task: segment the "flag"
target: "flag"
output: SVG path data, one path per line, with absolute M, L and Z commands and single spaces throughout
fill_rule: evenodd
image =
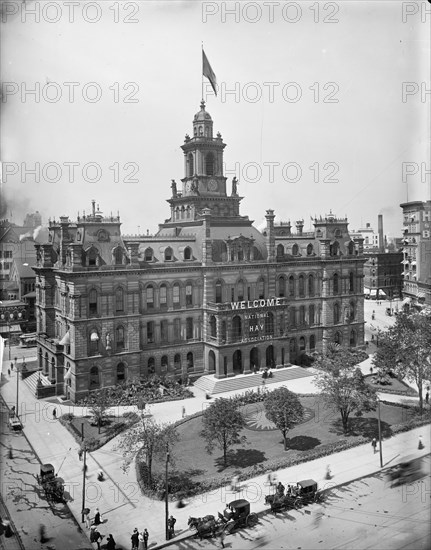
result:
M 202 55 L 203 69 L 202 67 L 203 74 L 210 82 L 213 90 L 216 96 L 217 96 L 217 88 L 216 90 L 217 84 L 216 76 L 214 73 L 209 62 L 203 49 L 202 50 Z

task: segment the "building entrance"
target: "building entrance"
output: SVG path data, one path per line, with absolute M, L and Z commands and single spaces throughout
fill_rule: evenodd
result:
M 236 350 L 233 355 L 233 370 L 234 374 L 241 374 L 243 371 L 242 359 L 242 355 L 241 350 Z
M 269 367 L 275 367 L 274 353 L 274 349 L 272 345 L 271 345 L 267 347 L 266 352 L 266 366 Z
M 255 347 L 250 350 L 250 368 L 253 372 L 255 368 L 259 370 L 260 368 L 260 362 L 259 349 Z

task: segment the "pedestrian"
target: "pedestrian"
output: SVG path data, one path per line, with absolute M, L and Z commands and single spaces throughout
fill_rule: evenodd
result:
M 13 371 L 14 366 L 12 362 L 10 364 L 11 371 Z
M 145 546 L 144 539 L 144 535 L 143 531 L 139 533 L 138 540 L 139 541 L 138 550 L 144 550 Z
M 8 369 L 8 375 L 10 378 L 11 373 L 10 369 Z
M 237 477 L 236 475 L 232 477 L 231 484 L 231 490 L 235 492 L 239 489 L 237 489 L 238 479 L 238 475 Z
M 285 487 L 280 481 L 277 486 L 276 490 L 278 495 L 281 496 L 283 496 L 285 491 Z
M 86 525 L 87 529 L 90 529 L 91 528 L 90 509 L 88 508 L 84 508 L 83 511 L 84 520 Z
M 42 544 L 48 541 L 48 540 L 46 537 L 46 533 L 45 526 L 42 524 L 40 524 L 39 527 L 39 540 Z
M 90 534 L 90 542 L 96 543 L 97 545 L 98 550 L 100 550 L 101 546 L 100 547 L 100 542 L 103 538 L 103 537 L 98 530 L 99 529 L 95 526 L 92 526 Z
M 56 419 L 57 417 L 57 409 L 54 407 L 52 415 L 53 415 L 53 419 Z
M 424 448 L 424 445 L 422 439 L 422 435 L 419 435 L 418 449 L 420 449 L 420 450 Z
M 374 453 L 375 455 L 376 451 L 377 443 L 376 438 L 373 438 L 372 441 L 371 445 L 372 445 Z
M 326 470 L 325 479 L 330 480 L 332 477 L 331 472 L 330 465 L 327 465 Z
M 171 538 L 175 537 L 174 529 L 176 521 L 176 518 L 175 518 L 171 515 L 168 520 L 169 536 L 169 538 Z
M 182 407 L 182 418 L 184 418 L 186 414 L 186 410 L 184 404 Z
M 429 391 L 427 391 L 425 396 L 425 400 L 426 404 L 429 404 Z
M 98 508 L 95 509 L 95 514 L 93 522 L 94 525 L 100 525 L 101 521 L 101 516 Z
M 106 540 L 106 550 L 116 550 L 116 543 L 112 535 L 113 534 L 109 534 Z
M 83 450 L 81 449 L 79 449 L 78 452 L 78 456 L 80 461 L 82 461 L 83 454 Z
M 138 550 L 139 544 L 139 536 L 138 529 L 136 528 L 134 528 L 131 538 L 132 546 L 132 550 Z
M 149 533 L 148 532 L 146 528 L 145 528 L 143 533 L 144 539 L 144 550 L 147 550 L 148 546 Z
M 373 368 L 374 367 L 370 366 L 370 373 L 372 376 L 373 372 Z

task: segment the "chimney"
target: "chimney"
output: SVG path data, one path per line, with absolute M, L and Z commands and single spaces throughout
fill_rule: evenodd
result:
M 378 233 L 379 247 L 379 251 L 380 253 L 384 252 L 384 245 L 383 226 L 383 215 L 379 214 L 378 217 Z

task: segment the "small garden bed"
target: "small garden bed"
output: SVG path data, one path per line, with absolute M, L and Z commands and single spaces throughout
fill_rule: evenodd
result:
M 165 377 L 153 376 L 147 379 L 128 381 L 111 388 L 103 388 L 99 390 L 92 391 L 87 397 L 77 403 L 77 405 L 90 407 L 98 403 L 102 400 L 110 407 L 117 406 L 127 406 L 134 405 L 141 409 L 144 404 L 178 400 L 194 397 L 193 393 L 182 383 L 171 377 Z
M 68 430 L 80 445 L 82 442 L 82 424 L 84 424 L 83 432 L 87 450 L 93 451 L 101 447 L 122 432 L 129 428 L 139 420 L 140 416 L 136 413 L 130 412 L 125 412 L 122 417 L 114 416 L 105 416 L 99 429 L 99 427 L 92 416 L 76 417 L 70 413 L 61 416 L 59 420 Z
M 419 393 L 404 382 L 395 377 L 387 375 L 373 374 L 375 375 L 367 375 L 364 381 L 375 389 L 380 392 L 417 397 Z

